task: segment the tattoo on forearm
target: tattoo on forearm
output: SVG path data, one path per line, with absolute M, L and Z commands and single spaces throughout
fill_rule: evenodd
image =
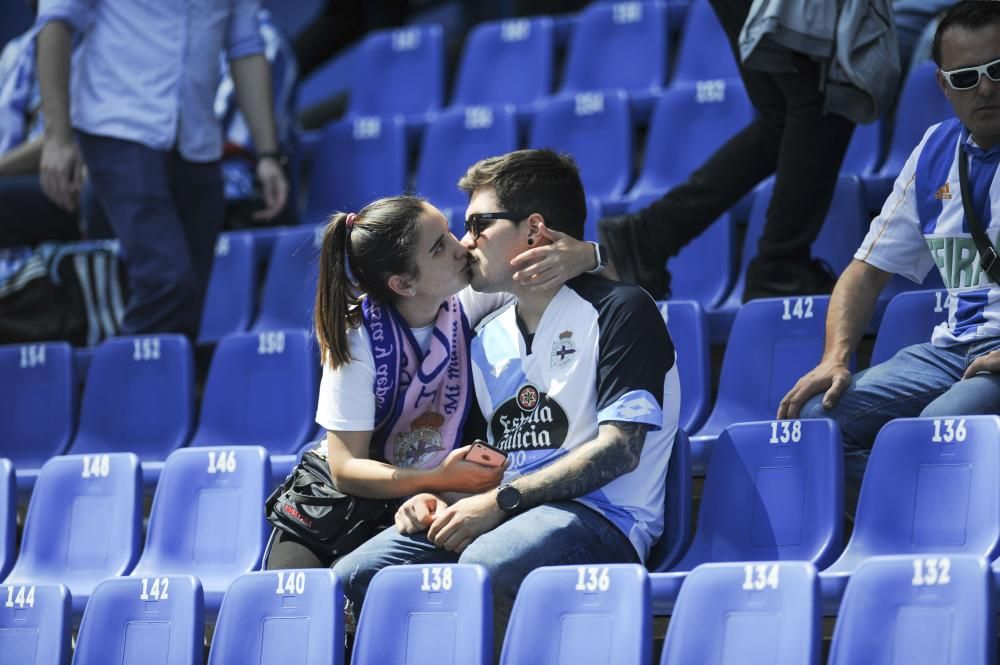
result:
M 600 488 L 617 478 L 633 470 L 638 466 L 648 426 L 641 423 L 615 421 L 611 424 L 618 433 L 614 438 L 602 439 L 586 444 L 568 454 L 564 458 L 516 483 L 522 493 L 522 505 L 533 506 L 548 502 L 575 498 Z

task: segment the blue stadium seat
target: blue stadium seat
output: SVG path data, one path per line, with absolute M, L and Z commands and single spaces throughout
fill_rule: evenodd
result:
M 139 459 L 132 452 L 95 455 L 70 455 L 53 457 L 43 466 L 30 500 L 18 560 L 4 583 L 8 585 L 39 584 L 65 584 L 72 595 L 72 605 L 75 615 L 81 615 L 93 589 L 104 578 L 129 574 L 139 557 L 142 528 L 142 485 Z
M 703 563 L 714 562 L 791 560 L 808 561 L 819 567 L 827 566 L 840 554 L 843 544 L 843 476 L 842 447 L 839 429 L 832 420 L 767 421 L 735 424 L 726 429 L 716 442 L 706 476 L 694 537 L 684 557 L 667 574 L 653 576 L 654 602 L 658 608 L 668 607 L 690 570 Z
M 596 198 L 588 196 L 586 200 L 586 210 L 587 210 L 584 228 L 584 234 L 583 239 L 587 241 L 599 242 L 597 228 L 597 224 L 602 215 L 602 209 L 601 202 Z
M 10 586 L 0 585 L 0 662 L 12 665 L 68 665 L 71 651 L 70 645 L 72 622 L 71 598 L 65 586 L 58 584 L 19 585 Z
M 341 665 L 344 660 L 344 602 L 339 582 L 330 569 L 253 572 L 236 577 L 227 591 L 216 623 L 208 665 L 294 663 L 298 665 Z M 392 626 L 382 626 L 386 632 Z
M 713 9 L 707 0 L 693 0 L 688 9 L 678 48 L 677 59 L 671 85 L 722 79 L 739 79 L 740 75 L 736 60 L 724 31 Z
M 825 612 L 833 613 L 851 575 L 863 560 L 876 555 L 901 554 L 919 555 L 970 554 L 993 559 L 1000 550 L 1000 485 L 995 481 L 1000 475 L 1000 418 L 993 416 L 971 416 L 951 419 L 915 418 L 889 421 L 877 435 L 862 482 L 852 536 L 840 558 L 820 575 Z
M 471 165 L 483 158 L 510 152 L 518 147 L 516 115 L 513 106 L 475 106 L 450 109 L 443 113 L 426 128 L 416 177 L 416 192 L 440 208 L 453 208 L 464 220 L 464 213 L 469 197 L 458 188 L 457 183 Z
M 0 580 L 4 579 L 11 568 L 16 557 L 15 541 L 16 529 L 16 480 L 13 467 L 8 459 L 0 458 Z
M 881 152 L 882 121 L 864 125 L 857 125 L 839 171 L 843 174 L 853 174 L 861 176 L 866 176 L 875 172 L 878 166 Z
M 622 89 L 627 92 L 639 115 L 646 115 L 663 87 L 668 69 L 667 9 L 664 2 L 647 2 L 593 3 L 582 10 L 570 40 L 561 90 L 561 94 Z
M 650 663 L 652 639 L 649 578 L 645 569 L 636 564 L 543 567 L 534 570 L 527 576 L 519 589 L 509 621 L 500 665 L 584 663 L 591 665 L 637 663 Z
M 621 91 L 605 93 L 601 92 L 582 93 L 550 100 L 537 114 L 530 135 L 529 145 L 533 148 L 549 148 L 572 155 L 579 166 L 580 174 L 587 196 L 604 200 L 617 200 L 623 196 L 631 179 L 632 157 L 631 124 L 626 96 Z
M 691 663 L 712 663 L 716 665 L 740 665 L 750 663 L 767 663 L 771 665 L 818 665 L 820 661 L 821 631 L 818 581 L 815 567 L 809 562 L 713 563 L 701 565 L 693 570 L 682 588 L 668 628 L 660 665 Z
M 703 473 L 711 453 L 713 442 L 725 428 L 735 423 L 770 419 L 776 415 L 780 401 L 797 380 L 816 365 L 822 356 L 825 334 L 825 323 L 829 297 L 817 297 L 754 300 L 743 305 L 737 313 L 723 359 L 716 402 L 707 422 L 692 437 L 692 461 L 695 474 Z
M 313 433 L 318 384 L 318 360 L 309 335 L 304 329 L 230 335 L 222 340 L 215 351 L 203 392 L 199 425 L 190 446 L 246 445 L 263 445 L 273 454 L 288 454 L 297 452 Z
M 982 557 L 928 553 L 920 556 L 877 556 L 861 562 L 848 585 L 834 631 L 829 661 L 830 665 L 893 665 L 899 663 L 933 663 L 937 665 L 984 665 L 996 663 L 996 615 L 987 562 Z
M 440 665 L 489 665 L 493 656 L 493 633 L 492 600 L 489 577 L 486 569 L 478 565 L 457 564 L 453 565 L 425 565 L 391 566 L 379 571 L 370 584 L 361 612 L 351 661 L 353 665 L 416 665 L 424 663 Z
M 691 301 L 675 300 L 657 303 L 666 322 L 675 346 L 678 369 L 680 376 L 682 398 L 679 416 L 679 426 L 686 431 L 696 431 L 700 427 L 708 413 L 711 402 L 711 381 L 710 350 L 705 313 L 699 303 Z
M 76 420 L 76 389 L 72 347 L 64 341 L 35 344 L 0 346 L 0 376 L 4 377 L 0 384 L 0 456 L 11 460 L 15 470 L 20 491 L 31 490 L 42 464 L 51 456 L 63 453 L 73 437 Z
M 375 31 L 368 34 L 359 46 L 356 58 L 348 111 L 350 116 L 363 116 L 404 114 L 408 124 L 423 125 L 442 107 L 445 74 L 443 32 L 440 25 L 426 25 Z
M 900 293 L 893 297 L 883 314 L 871 356 L 871 365 L 875 365 L 889 359 L 898 351 L 906 346 L 930 341 L 934 327 L 948 319 L 948 291 L 941 288 L 933 290 L 911 291 Z
M 678 429 L 668 465 L 665 497 L 664 532 L 660 539 L 651 549 L 645 561 L 646 568 L 651 571 L 660 571 L 669 569 L 683 556 L 690 544 L 692 533 L 692 484 L 690 458 L 690 443 L 687 435 L 683 429 Z
M 892 190 L 892 185 L 912 151 L 917 147 L 926 131 L 930 126 L 954 116 L 953 108 L 942 92 L 936 79 L 937 65 L 929 61 L 914 68 L 905 82 L 896 107 L 907 111 L 895 114 L 895 122 L 885 162 L 877 173 L 866 176 L 864 184 L 867 207 L 871 209 L 880 209 Z
M 215 255 L 204 304 L 198 337 L 199 344 L 213 344 L 227 334 L 246 331 L 251 324 L 255 315 L 258 286 L 256 255 L 254 244 L 254 234 L 249 232 L 221 233 L 216 242 Z
M 533 114 L 539 102 L 551 93 L 553 81 L 553 63 L 555 47 L 552 18 L 544 16 L 531 18 L 479 23 L 469 33 L 465 42 L 458 71 L 452 102 L 453 106 L 470 106 L 516 104 L 520 113 Z
M 320 225 L 285 231 L 275 242 L 262 290 L 259 315 L 252 328 L 253 331 L 271 331 L 286 328 L 312 329 L 312 314 L 318 276 L 318 260 L 324 227 Z
M 378 198 L 400 194 L 405 189 L 407 169 L 407 150 L 405 124 L 402 115 L 382 117 L 372 116 L 353 118 L 330 124 L 323 130 L 312 165 L 307 201 L 303 221 L 308 224 L 323 223 L 334 212 L 356 212 L 366 204 Z
M 265 449 L 258 446 L 236 446 L 227 448 L 188 448 L 177 450 L 168 457 L 154 497 L 147 530 L 145 548 L 132 573 L 132 577 L 159 577 L 177 575 L 195 575 L 204 588 L 205 609 L 211 613 L 217 612 L 226 589 L 235 578 L 258 568 L 269 531 L 262 508 L 271 488 L 270 463 Z
M 142 462 L 162 462 L 171 452 L 187 443 L 193 431 L 195 402 L 194 372 L 191 345 L 184 335 L 164 334 L 157 336 L 144 336 L 111 338 L 102 343 L 94 353 L 84 390 L 77 434 L 68 452 L 74 454 L 90 454 L 116 452 L 134 452 Z M 148 486 L 155 485 L 157 474 L 145 465 L 143 469 L 144 483 Z
M 72 661 L 73 665 L 146 665 L 153 662 L 163 665 L 200 665 L 203 659 L 204 627 L 202 588 L 198 580 L 190 576 L 170 576 L 166 577 L 144 577 L 114 578 L 103 581 L 94 591 L 83 616 Z

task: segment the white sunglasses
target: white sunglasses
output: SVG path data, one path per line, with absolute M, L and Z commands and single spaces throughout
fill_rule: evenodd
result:
M 940 70 L 949 86 L 955 90 L 967 90 L 977 87 L 981 77 L 984 73 L 991 81 L 1000 82 L 1000 59 L 979 66 L 957 69 L 949 71 Z

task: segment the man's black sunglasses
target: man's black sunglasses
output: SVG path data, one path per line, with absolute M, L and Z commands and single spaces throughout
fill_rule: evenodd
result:
M 499 212 L 473 213 L 465 221 L 465 228 L 467 232 L 471 234 L 474 239 L 478 239 L 483 231 L 496 221 L 504 219 L 512 221 L 519 221 L 529 216 L 529 215 L 503 211 Z

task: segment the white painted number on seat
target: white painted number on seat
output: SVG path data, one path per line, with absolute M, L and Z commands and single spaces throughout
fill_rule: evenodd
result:
M 140 600 L 147 601 L 162 601 L 168 599 L 169 578 L 163 578 L 142 578 L 141 581 L 142 590 L 140 596 Z
M 779 586 L 779 566 L 776 564 L 748 564 L 744 566 L 745 578 L 741 589 L 750 591 L 755 590 L 763 590 L 766 588 L 777 589 Z
M 442 567 L 424 567 L 422 570 L 422 583 L 420 589 L 422 591 L 446 591 L 452 589 L 453 579 L 452 568 Z
M 606 567 L 588 567 L 582 566 L 577 568 L 578 576 L 577 582 L 575 586 L 575 590 L 580 591 L 591 592 L 598 591 L 602 592 L 607 591 L 610 587 L 610 582 L 609 569 Z
M 303 572 L 288 572 L 290 573 L 277 572 L 277 582 L 276 595 L 302 595 L 305 591 L 305 577 Z
M 966 419 L 959 419 L 950 418 L 946 419 L 934 419 L 933 423 L 934 431 L 932 438 L 932 442 L 937 443 L 948 443 L 965 441 L 967 437 Z
M 621 24 L 635 23 L 642 20 L 642 4 L 639 2 L 626 2 L 613 5 L 612 10 L 614 23 Z
M 935 559 L 937 558 L 913 559 L 913 565 L 914 573 L 911 582 L 912 586 L 935 586 L 946 585 L 950 583 L 950 558 Z
M 147 361 L 160 359 L 161 340 L 156 337 L 146 337 L 133 340 L 134 349 L 133 352 L 133 360 L 138 361 Z
M 773 444 L 795 442 L 801 441 L 801 422 L 797 421 L 776 421 L 771 423 L 771 435 L 769 443 Z
M 783 310 L 782 320 L 800 319 L 808 319 L 813 318 L 813 297 L 804 297 L 806 298 L 783 299 L 784 311 Z
M 724 79 L 711 79 L 707 80 L 701 80 L 696 82 L 696 103 L 700 104 L 713 103 L 720 103 L 725 101 L 726 83 Z
M 81 477 L 85 478 L 98 477 L 105 477 L 109 476 L 110 470 L 110 458 L 107 454 L 92 456 L 84 455 L 82 459 L 83 463 L 83 467 Z
M 34 607 L 35 597 L 35 586 L 8 586 L 5 607 L 10 608 L 15 608 Z
M 269 332 L 263 332 L 258 334 L 259 342 L 257 353 L 261 355 L 271 355 L 283 353 L 285 348 L 285 334 L 281 331 L 271 331 Z
M 209 464 L 207 470 L 208 474 L 225 473 L 232 473 L 236 471 L 237 467 L 237 463 L 235 455 L 235 451 L 221 451 L 217 453 L 214 451 L 208 451 Z
M 20 368 L 32 368 L 45 365 L 45 345 L 27 345 L 20 347 Z

